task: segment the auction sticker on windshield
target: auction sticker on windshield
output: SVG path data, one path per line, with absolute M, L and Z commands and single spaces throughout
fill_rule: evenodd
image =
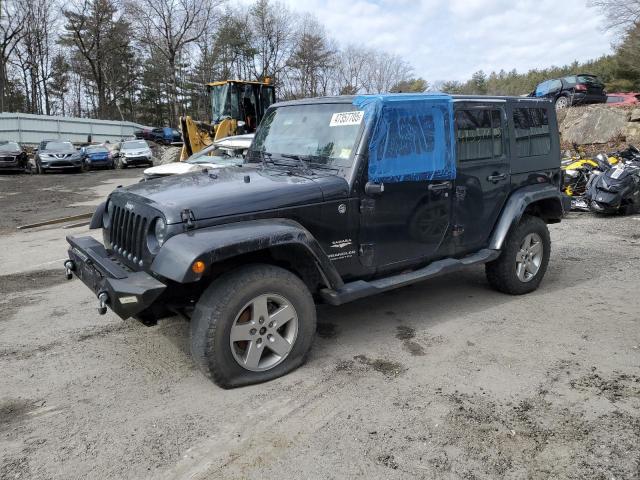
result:
M 349 112 L 339 112 L 332 115 L 330 123 L 330 127 L 341 126 L 347 126 L 358 125 L 361 123 L 364 116 L 364 111 L 351 111 Z

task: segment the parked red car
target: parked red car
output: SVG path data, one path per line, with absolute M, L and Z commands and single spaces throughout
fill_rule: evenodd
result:
M 640 93 L 608 93 L 607 96 L 607 104 L 619 105 L 623 105 L 636 104 L 640 103 Z

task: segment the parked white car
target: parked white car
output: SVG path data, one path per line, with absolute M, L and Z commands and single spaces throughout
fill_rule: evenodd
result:
M 149 146 L 145 140 L 131 140 L 122 142 L 116 161 L 116 168 L 127 168 L 128 166 L 145 165 L 153 165 L 153 155 Z
M 218 141 L 193 155 L 185 161 L 173 162 L 145 169 L 143 181 L 166 176 L 182 174 L 207 169 L 214 169 L 238 165 L 244 162 L 244 154 L 251 144 L 254 134 L 248 134 L 228 137 Z

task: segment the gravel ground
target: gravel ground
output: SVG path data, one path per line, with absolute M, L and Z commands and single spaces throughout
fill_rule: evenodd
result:
M 0 479 L 112 479 L 411 478 L 434 479 L 640 479 L 640 297 L 637 293 L 640 258 L 640 216 L 599 218 L 586 214 L 572 214 L 562 224 L 552 226 L 553 254 L 545 281 L 537 292 L 516 298 L 490 291 L 479 267 L 339 307 L 320 307 L 317 338 L 307 364 L 286 377 L 266 384 L 228 391 L 217 388 L 195 369 L 188 350 L 188 322 L 174 316 L 153 327 L 95 313 L 96 300 L 78 280 L 64 282 L 62 272 L 43 269 L 64 256 L 66 230 L 53 227 L 15 233 L 6 222 L 0 242 Z M 97 175 L 72 177 L 86 182 L 55 202 L 53 217 L 82 194 L 97 197 L 112 180 Z M 40 177 L 15 177 L 21 191 L 45 189 Z M 0 203 L 19 194 L 25 206 L 30 192 L 6 196 L 6 177 L 0 180 Z M 57 186 L 63 175 L 43 177 Z M 27 211 L 14 221 L 31 221 Z

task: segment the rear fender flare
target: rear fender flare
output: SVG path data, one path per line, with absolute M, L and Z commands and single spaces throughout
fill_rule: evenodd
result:
M 542 187 L 539 185 L 531 185 L 519 189 L 513 192 L 508 199 L 503 209 L 491 236 L 488 249 L 501 250 L 505 239 L 513 226 L 518 224 L 528 207 L 539 202 L 543 202 L 547 206 L 553 207 L 545 209 L 546 216 L 545 220 L 549 223 L 560 221 L 563 214 L 563 203 L 561 194 L 557 186 L 549 185 Z
M 176 235 L 168 239 L 152 263 L 151 270 L 155 273 L 179 283 L 197 282 L 201 277 L 193 272 L 191 268 L 195 261 L 201 260 L 209 267 L 215 264 L 244 254 L 263 251 L 273 247 L 292 245 L 300 246 L 314 261 L 328 288 L 339 288 L 344 284 L 339 274 L 312 234 L 297 222 L 286 219 L 270 219 L 240 222 L 199 229 Z

